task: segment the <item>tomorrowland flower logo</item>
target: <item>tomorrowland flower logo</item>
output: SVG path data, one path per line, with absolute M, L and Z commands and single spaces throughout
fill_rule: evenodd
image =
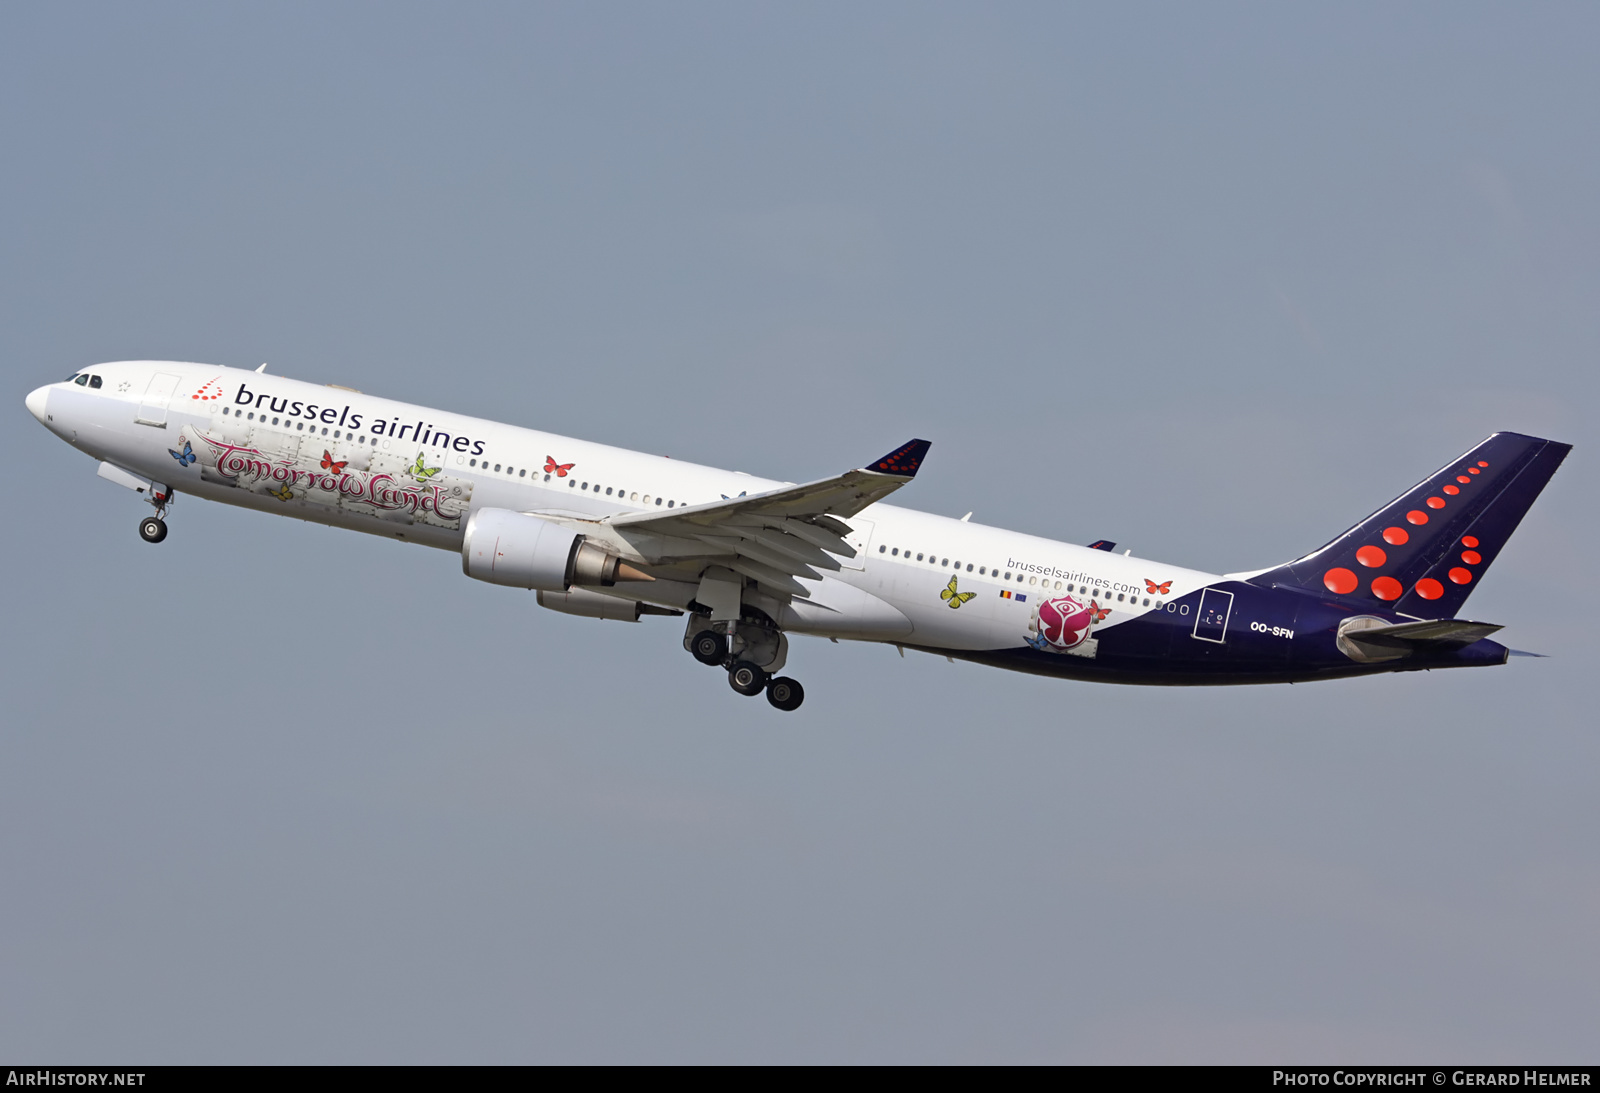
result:
M 1071 596 L 1063 596 L 1044 601 L 1039 608 L 1039 638 L 1042 642 L 1060 649 L 1068 649 L 1079 645 L 1088 635 L 1094 616 L 1090 608 Z M 1038 644 L 1036 648 L 1045 648 L 1045 644 Z

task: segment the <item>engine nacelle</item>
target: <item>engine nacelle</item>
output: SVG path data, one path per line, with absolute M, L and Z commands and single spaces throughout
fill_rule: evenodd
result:
M 540 606 L 559 612 L 582 617 L 619 621 L 638 622 L 646 606 L 638 602 L 625 600 L 580 588 L 573 588 L 563 592 L 538 591 L 535 595 Z M 652 614 L 661 609 L 653 609 Z
M 540 517 L 503 509 L 488 508 L 475 511 L 468 521 L 463 540 L 463 571 L 470 577 L 492 583 L 560 594 L 575 585 L 610 587 L 618 580 L 649 581 L 654 579 L 579 534 Z
M 573 558 L 583 544 L 583 536 L 548 520 L 504 509 L 487 508 L 476 510 L 469 519 L 463 538 L 463 570 L 467 576 L 486 582 L 527 589 L 565 591 L 570 585 Z

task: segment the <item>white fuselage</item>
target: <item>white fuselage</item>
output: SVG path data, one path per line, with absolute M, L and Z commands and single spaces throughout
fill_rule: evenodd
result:
M 171 487 L 172 491 L 459 552 L 465 519 L 449 527 L 421 520 L 400 522 L 346 508 L 281 500 L 275 495 L 203 480 L 171 452 L 184 430 L 247 442 L 296 444 L 302 457 L 408 463 L 417 456 L 440 478 L 469 484 L 470 511 L 485 508 L 564 513 L 595 519 L 629 512 L 662 511 L 775 489 L 787 483 L 268 374 L 194 363 L 121 362 L 85 369 L 101 380 L 96 390 L 69 381 L 51 386 L 35 411 L 53 432 L 95 458 Z M 1093 596 L 1110 613 L 1103 626 L 1126 622 L 1219 578 L 1209 574 L 880 503 L 850 518 L 856 555 L 823 582 L 839 581 L 893 607 L 907 621 L 905 627 L 853 627 L 848 620 L 850 597 L 833 596 L 837 610 L 790 618 L 787 628 L 803 632 L 904 642 L 918 647 L 962 651 L 1016 647 L 1028 636 L 1031 614 L 1044 593 L 1068 589 Z M 149 393 L 161 375 L 177 378 L 163 407 Z M 959 593 L 976 593 L 952 611 L 947 592 L 954 576 Z M 650 599 L 646 585 L 628 588 L 628 598 Z

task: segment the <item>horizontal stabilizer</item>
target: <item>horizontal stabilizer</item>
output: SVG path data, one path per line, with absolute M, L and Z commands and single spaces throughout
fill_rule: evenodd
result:
M 1354 616 L 1340 624 L 1337 636 L 1338 647 L 1353 660 L 1364 663 L 1401 659 L 1423 649 L 1446 650 L 1462 648 L 1475 643 L 1502 629 L 1501 625 L 1454 619 L 1427 620 L 1403 623 L 1387 623 L 1373 616 Z

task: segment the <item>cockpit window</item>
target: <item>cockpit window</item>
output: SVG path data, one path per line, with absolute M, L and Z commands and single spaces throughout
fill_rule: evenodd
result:
M 97 375 L 91 375 L 89 381 L 89 385 L 91 388 L 98 389 L 102 387 L 102 378 Z
M 79 374 L 74 378 L 73 382 L 81 386 L 87 385 L 89 378 L 88 374 Z

